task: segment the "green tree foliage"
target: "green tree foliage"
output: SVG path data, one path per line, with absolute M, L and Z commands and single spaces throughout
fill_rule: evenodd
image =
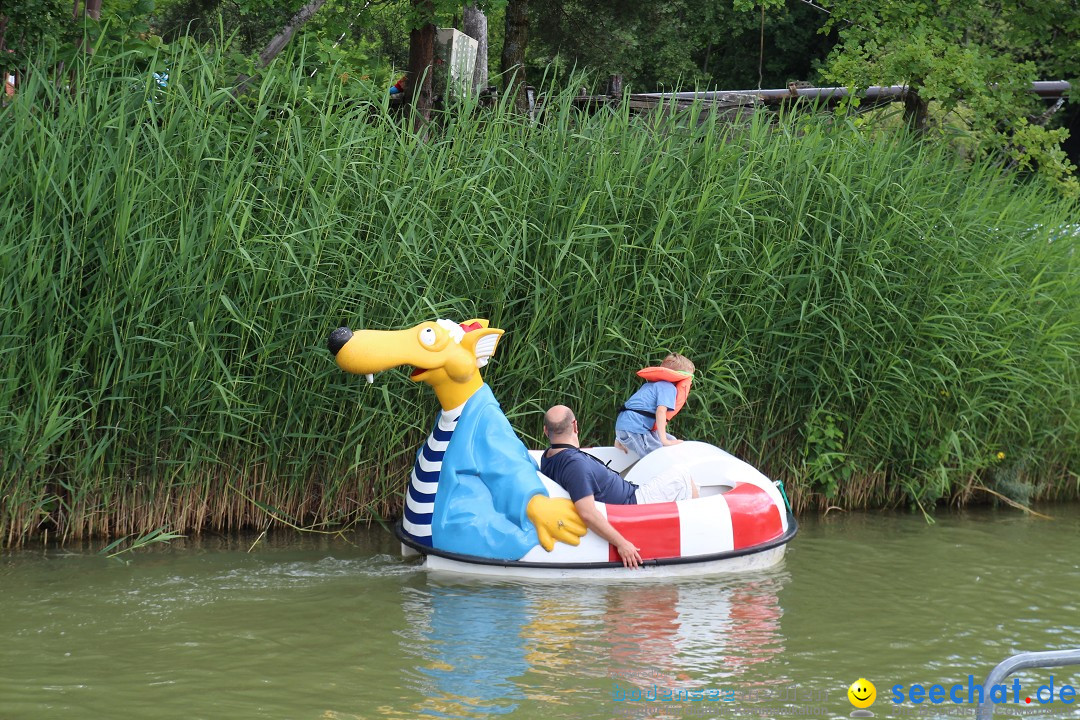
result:
M 267 0 L 244 0 L 240 2 L 217 0 L 161 0 L 154 21 L 165 39 L 170 41 L 185 35 L 190 35 L 202 41 L 210 41 L 221 33 L 233 38 L 239 49 L 248 53 L 257 52 L 303 3 L 298 0 L 287 0 L 273 4 Z
M 160 38 L 152 32 L 147 21 L 155 6 L 153 0 L 115 0 L 101 6 L 99 20 L 83 14 L 83 6 L 79 7 L 79 16 L 73 16 L 72 6 L 59 0 L 35 0 L 28 2 L 17 0 L 3 6 L 0 18 L 0 70 L 23 73 L 33 64 L 33 59 L 43 53 L 58 59 L 58 66 L 72 63 L 76 54 L 108 48 L 112 52 L 131 52 L 144 56 L 153 51 L 160 43 Z
M 403 16 L 408 8 L 408 0 L 395 0 L 372 6 L 365 14 L 362 22 L 355 25 L 353 30 L 355 38 L 371 44 L 374 50 L 391 66 L 400 69 L 407 65 L 408 58 L 409 28 L 403 21 Z
M 60 0 L 4 0 L 0 10 L 0 71 L 11 72 L 26 66 L 30 56 L 43 42 L 57 42 L 67 32 L 72 32 L 71 5 Z
M 761 14 L 732 12 L 727 4 L 717 5 L 717 12 L 723 8 L 723 23 L 718 22 L 704 46 L 696 51 L 695 58 L 700 59 L 708 81 L 714 87 L 725 89 L 754 88 L 758 86 L 769 88 L 785 87 L 789 81 L 808 81 L 820 84 L 819 68 L 836 41 L 835 33 L 821 33 L 822 12 L 802 2 L 788 2 L 772 11 L 765 13 L 763 24 Z
M 304 4 L 304 0 L 282 0 L 278 2 L 267 0 L 159 0 L 159 10 L 155 13 L 154 24 L 168 41 L 188 34 L 204 41 L 210 41 L 222 34 L 232 38 L 237 49 L 247 53 L 258 53 Z M 372 44 L 362 38 L 363 30 L 380 20 L 400 27 L 403 34 L 403 52 L 407 54 L 408 30 L 403 18 L 409 2 L 371 4 L 346 0 L 328 0 L 300 33 L 310 40 L 331 45 L 344 35 L 341 45 L 367 49 Z M 395 7 L 392 15 L 383 10 L 388 5 Z
M 1036 98 L 1027 90 L 1035 79 L 1075 79 L 1080 56 L 1080 4 L 1074 0 L 924 0 L 917 2 L 890 0 L 868 3 L 857 0 L 822 0 L 831 13 L 825 27 L 836 31 L 840 38 L 829 59 L 823 76 L 838 84 L 857 87 L 886 84 L 905 84 L 918 95 L 908 101 L 908 117 L 920 132 L 963 136 L 966 148 L 1034 169 L 1074 197 L 1080 193 L 1072 167 L 1060 147 L 1068 131 L 1039 127 L 1046 120 Z
M 676 86 L 733 89 L 763 87 L 782 87 L 790 80 L 813 80 L 818 62 L 824 60 L 835 37 L 818 33 L 823 18 L 820 11 L 801 3 L 786 3 L 765 14 L 739 12 L 730 2 L 711 0 L 676 0 L 664 3 L 616 0 L 553 0 L 534 2 L 530 62 L 538 71 L 553 63 L 560 72 L 586 67 L 604 74 L 621 74 L 630 87 L 641 92 Z

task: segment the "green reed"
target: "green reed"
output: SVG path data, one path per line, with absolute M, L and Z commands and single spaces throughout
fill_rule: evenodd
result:
M 385 103 L 381 88 L 365 88 L 327 69 L 311 80 L 298 46 L 240 99 L 228 91 L 233 75 L 220 50 L 185 46 L 169 55 L 170 87 L 155 93 L 144 61 L 96 56 L 73 74 L 73 87 L 37 72 L 0 115 L 0 331 L 0 542 L 17 543 L 44 531 L 64 537 L 265 526 L 271 516 L 327 527 L 395 513 L 409 466 L 436 410 L 433 395 L 398 372 L 381 373 L 372 387 L 336 368 L 323 343 L 334 326 L 397 328 L 438 317 L 485 317 L 508 332 L 485 376 L 526 442 L 540 443 L 540 411 L 558 401 L 575 406 L 589 442 L 610 443 L 614 409 L 636 385 L 633 372 L 671 349 L 687 353 L 700 368 L 689 406 L 671 427 L 676 434 L 724 446 L 786 482 L 798 508 L 982 500 L 981 490 L 1020 484 L 1034 497 L 1076 496 L 1079 440 L 1080 260 L 1061 227 L 1077 221 L 1077 208 L 986 165 L 965 166 L 945 150 L 891 134 L 868 133 L 832 116 L 755 114 L 736 123 L 697 110 L 633 116 L 624 108 L 583 115 L 556 91 L 536 123 L 500 108 L 459 107 L 418 134 Z

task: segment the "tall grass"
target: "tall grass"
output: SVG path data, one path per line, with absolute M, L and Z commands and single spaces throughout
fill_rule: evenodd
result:
M 265 525 L 270 517 L 329 524 L 396 513 L 412 455 L 429 426 L 436 402 L 401 373 L 382 373 L 373 387 L 336 369 L 323 343 L 335 326 L 398 328 L 436 317 L 488 317 L 508 334 L 485 374 L 516 428 L 532 445 L 540 442 L 540 410 L 558 400 L 575 406 L 589 442 L 610 442 L 615 408 L 635 386 L 634 371 L 671 349 L 687 353 L 700 368 L 694 394 L 672 431 L 727 447 L 787 483 L 798 508 L 969 500 L 977 489 L 1019 485 L 1036 497 L 1076 495 L 1080 437 L 1080 260 L 1062 226 L 1077 222 L 1077 208 L 986 166 L 963 166 L 939 148 L 893 135 L 870 135 L 830 117 L 758 115 L 733 127 L 712 114 L 699 124 L 676 112 L 631 117 L 625 109 L 582 115 L 557 93 L 535 124 L 506 109 L 462 108 L 420 133 L 337 74 L 312 86 L 298 47 L 248 97 L 233 98 L 222 52 L 190 46 L 170 57 L 170 86 L 161 93 L 136 61 L 95 56 L 69 89 L 36 72 L 0 115 L 0 374 L 0 538 L 12 544 L 46 530 L 61 537 Z

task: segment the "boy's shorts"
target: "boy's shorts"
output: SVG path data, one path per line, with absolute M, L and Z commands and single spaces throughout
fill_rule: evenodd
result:
M 638 487 L 635 493 L 635 499 L 638 504 L 669 502 L 692 499 L 693 495 L 693 486 L 691 477 L 684 471 L 668 469 L 660 474 L 654 476 Z
M 618 441 L 626 448 L 637 455 L 639 459 L 656 449 L 663 447 L 658 432 L 654 430 L 646 434 L 633 433 L 623 430 L 616 430 L 615 434 Z M 668 432 L 667 437 L 672 440 L 677 439 Z

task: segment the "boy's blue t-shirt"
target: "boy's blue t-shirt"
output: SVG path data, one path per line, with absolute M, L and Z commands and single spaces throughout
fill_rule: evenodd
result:
M 635 493 L 638 487 L 623 479 L 619 474 L 607 467 L 598 460 L 577 449 L 567 448 L 552 456 L 542 455 L 540 466 L 541 472 L 566 489 L 573 502 L 593 494 L 595 501 L 610 504 L 636 504 Z
M 647 411 L 654 416 L 657 408 L 662 405 L 669 409 L 669 413 L 673 409 L 676 401 L 676 386 L 671 382 L 659 380 L 645 383 L 626 401 L 625 407 Z M 622 411 L 617 417 L 615 429 L 638 434 L 646 434 L 652 431 L 656 418 L 648 418 L 636 412 L 628 411 Z

